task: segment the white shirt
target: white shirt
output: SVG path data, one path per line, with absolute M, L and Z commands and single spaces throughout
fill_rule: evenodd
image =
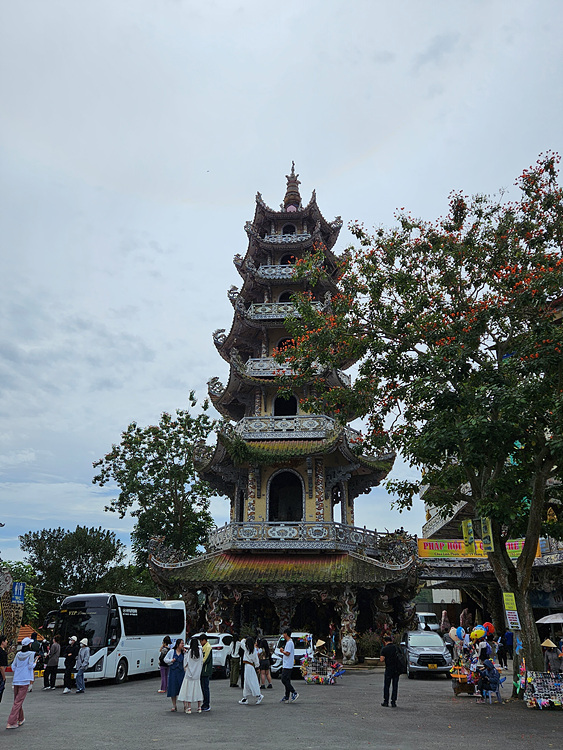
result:
M 288 640 L 283 647 L 285 651 L 289 653 L 289 655 L 283 654 L 282 669 L 292 669 L 294 666 L 294 643 L 292 639 Z

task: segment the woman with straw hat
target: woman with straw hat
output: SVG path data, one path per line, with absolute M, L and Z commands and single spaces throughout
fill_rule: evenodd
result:
M 563 654 L 558 650 L 554 642 L 547 638 L 541 645 L 545 650 L 544 656 L 545 660 L 545 670 L 554 673 L 559 673 L 563 671 L 562 665 L 563 659 Z

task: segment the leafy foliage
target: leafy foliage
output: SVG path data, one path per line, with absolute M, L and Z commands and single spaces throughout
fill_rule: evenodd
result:
M 289 322 L 295 344 L 277 357 L 297 368 L 302 383 L 310 379 L 314 366 L 341 367 L 359 359 L 359 375 L 351 389 L 323 386 L 322 380 L 303 405 L 311 411 L 331 412 L 338 416 L 364 412 L 369 417 L 365 448 L 400 450 L 413 465 L 425 468 L 424 484 L 430 487 L 424 499 L 445 512 L 463 498 L 474 505 L 476 515 L 491 517 L 497 552 L 489 558 L 503 590 L 517 590 L 526 598 L 539 533 L 561 534 L 561 524 L 545 522 L 548 503 L 557 500 L 548 493 L 563 479 L 563 328 L 560 315 L 563 284 L 563 198 L 557 181 L 559 156 L 548 153 L 518 178 L 519 197 L 512 201 L 455 193 L 450 196 L 448 216 L 436 222 L 422 221 L 403 212 L 398 215 L 398 226 L 369 233 L 357 224 L 351 228 L 360 245 L 346 252 L 339 270 L 339 289 L 328 312 L 313 308 L 305 294 L 295 296 L 302 317 Z M 417 482 L 391 483 L 401 508 L 409 508 L 419 487 Z M 503 541 L 512 536 L 526 536 L 527 544 L 515 567 L 505 553 Z M 319 268 L 318 256 L 303 264 L 303 274 Z
M 141 566 L 146 564 L 148 543 L 152 536 L 163 536 L 167 544 L 190 555 L 195 554 L 198 546 L 204 541 L 213 523 L 209 510 L 209 497 L 215 494 L 209 484 L 199 478 L 194 467 L 193 455 L 195 446 L 203 443 L 215 425 L 207 414 L 208 402 L 204 401 L 203 412 L 194 417 L 188 410 L 177 410 L 174 416 L 163 412 L 158 425 L 140 427 L 133 421 L 122 434 L 121 440 L 106 456 L 92 465 L 100 471 L 93 479 L 93 483 L 102 486 L 114 481 L 121 492 L 104 510 L 118 513 L 121 519 L 128 513 L 137 519 L 132 538 L 136 561 Z M 189 398 L 191 407 L 195 407 L 197 402 L 192 391 Z
M 60 527 L 55 529 L 45 529 L 35 532 L 29 532 L 19 537 L 21 548 L 26 554 L 26 560 L 36 576 L 36 594 L 39 613 L 42 617 L 60 601 L 61 597 L 76 593 L 99 591 L 98 585 L 113 567 L 120 564 L 125 556 L 125 547 L 116 537 L 115 533 L 101 528 L 90 528 L 78 526 L 74 531 L 68 531 Z

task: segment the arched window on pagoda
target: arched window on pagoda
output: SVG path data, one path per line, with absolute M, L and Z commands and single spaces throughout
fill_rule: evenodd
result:
M 280 294 L 278 300 L 280 303 L 284 303 L 291 302 L 291 299 L 293 292 L 289 291 L 285 291 Z
M 286 399 L 280 396 L 277 396 L 274 401 L 274 416 L 295 416 L 298 412 L 298 405 L 297 398 L 293 395 Z
M 296 257 L 292 254 L 284 254 L 280 260 L 280 265 L 284 266 L 293 265 L 296 263 Z
M 285 235 L 292 235 L 296 233 L 296 228 L 294 225 L 290 224 L 286 224 L 283 228 L 282 230 L 282 234 Z
M 268 522 L 297 522 L 303 520 L 304 510 L 304 487 L 300 476 L 296 472 L 285 470 L 278 473 L 273 477 L 269 485 L 268 498 Z

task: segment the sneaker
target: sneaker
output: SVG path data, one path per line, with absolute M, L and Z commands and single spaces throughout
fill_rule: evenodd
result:
M 391 702 L 391 707 L 397 707 L 397 706 L 396 702 Z
M 294 692 L 291 697 L 291 702 L 295 702 L 299 697 L 299 694 L 296 692 Z
M 67 694 L 71 692 L 71 690 L 70 689 L 65 687 L 63 691 L 63 694 Z
M 45 687 L 41 689 L 44 691 L 50 690 L 50 687 Z
M 260 704 L 262 701 L 264 696 L 261 694 L 257 697 L 256 704 L 256 705 Z
M 273 687 L 273 686 L 271 683 L 267 685 L 267 689 L 272 689 Z
M 289 702 L 289 698 L 288 698 L 284 696 L 280 701 L 280 703 L 287 703 Z
M 56 690 L 56 687 L 54 686 L 52 687 L 50 687 L 49 690 Z
M 80 690 L 76 690 L 76 694 L 80 694 L 85 692 L 85 690 L 81 689 Z
M 390 706 L 389 705 L 388 702 L 383 702 L 382 701 L 381 706 L 386 707 Z
M 204 712 L 207 712 L 211 710 L 210 707 L 204 707 L 206 708 L 202 708 L 203 713 Z
M 261 690 L 265 689 L 265 685 L 261 685 L 260 688 Z
M 239 699 L 239 704 L 243 705 L 247 704 L 247 700 L 248 699 L 244 698 L 240 700 Z

